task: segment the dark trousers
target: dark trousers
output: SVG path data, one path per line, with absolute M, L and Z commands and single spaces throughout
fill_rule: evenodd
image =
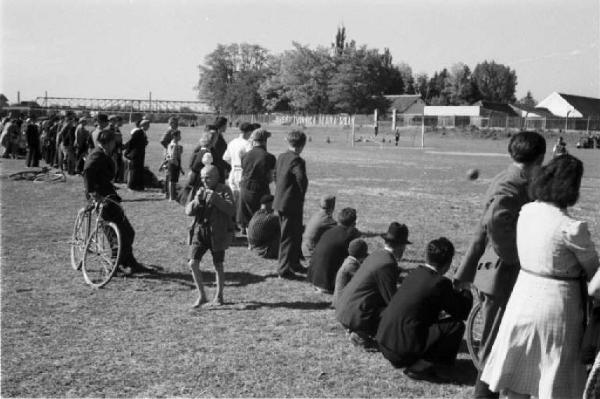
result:
M 140 191 L 144 190 L 144 169 L 143 165 L 136 164 L 132 162 L 130 165 L 128 183 L 128 187 L 133 190 L 137 190 Z
M 482 302 L 483 328 L 479 356 L 481 360 L 481 364 L 485 364 L 497 335 L 507 302 L 507 299 L 494 297 L 486 294 L 482 294 L 483 301 Z M 474 394 L 474 398 L 498 398 L 500 394 L 491 392 L 488 385 L 480 380 L 483 369 L 478 372 L 477 380 L 475 385 Z
M 240 189 L 240 194 L 237 207 L 236 220 L 239 225 L 245 228 L 247 227 L 252 217 L 261 207 L 260 200 L 263 195 L 270 194 L 270 191 L 268 186 L 256 190 L 252 190 L 243 186 Z
M 116 166 L 115 182 L 119 183 L 123 183 L 124 181 L 124 165 L 123 158 L 120 152 L 116 153 L 114 157 Z
M 118 227 L 121 237 L 121 253 L 119 261 L 119 264 L 125 266 L 135 266 L 137 262 L 133 254 L 132 246 L 135 236 L 135 231 L 130 223 L 123 210 L 115 204 L 109 203 L 103 208 L 102 217 L 105 221 L 114 222 Z
M 76 154 L 75 171 L 76 173 L 81 174 L 83 170 L 85 162 L 85 158 L 87 154 L 87 149 L 76 149 Z
M 297 214 L 291 214 L 279 212 L 279 216 L 281 229 L 281 237 L 279 251 L 279 262 L 278 274 L 281 275 L 300 269 L 300 265 L 301 245 L 303 229 L 302 223 L 303 219 L 301 212 Z
M 28 167 L 37 167 L 39 166 L 40 154 L 39 144 L 34 143 L 30 145 L 29 144 L 27 154 L 26 163 Z
M 45 147 L 44 156 L 45 162 L 49 165 L 53 166 L 54 164 L 55 150 L 56 146 L 55 143 L 49 142 Z
M 396 368 L 407 367 L 421 359 L 437 364 L 451 365 L 455 362 L 458 352 L 465 330 L 465 325 L 462 321 L 451 318 L 445 318 L 430 326 L 424 352 L 420 354 L 401 355 L 394 352 L 380 344 L 380 349 L 384 357 Z

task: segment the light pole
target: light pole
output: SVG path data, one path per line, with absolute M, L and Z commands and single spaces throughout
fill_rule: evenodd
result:
M 565 133 L 567 133 L 568 125 L 568 118 L 569 114 L 574 110 L 569 110 L 566 115 L 565 124 Z

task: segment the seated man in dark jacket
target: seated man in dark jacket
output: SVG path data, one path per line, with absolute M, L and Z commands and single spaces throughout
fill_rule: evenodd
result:
M 280 226 L 279 217 L 275 215 L 273 210 L 272 205 L 274 199 L 273 195 L 267 194 L 261 197 L 260 201 L 261 207 L 252 217 L 248 225 L 247 234 L 249 248 L 258 255 L 266 259 L 277 259 L 278 255 L 280 236 Z
M 316 289 L 324 293 L 333 294 L 336 275 L 344 260 L 348 255 L 348 246 L 351 241 L 360 235 L 359 231 L 355 228 L 356 222 L 356 210 L 352 208 L 344 208 L 339 212 L 338 217 L 339 225 L 331 228 L 323 234 L 317 244 L 310 260 L 310 264 L 308 270 L 307 279 L 314 285 Z
M 115 148 L 115 133 L 111 130 L 105 129 L 97 133 L 97 147 L 89 156 L 84 165 L 83 176 L 86 198 L 93 198 L 99 201 L 108 198 L 120 204 L 121 200 L 112 183 L 115 175 L 115 165 L 111 156 Z M 153 272 L 154 270 L 143 265 L 137 261 L 133 254 L 132 246 L 134 241 L 135 231 L 121 207 L 113 202 L 108 202 L 102 209 L 102 218 L 107 221 L 116 223 L 120 233 L 122 247 L 119 262 L 122 271 L 127 274 L 146 272 Z
M 434 380 L 439 377 L 435 372 L 434 363 L 449 365 L 454 363 L 465 328 L 463 321 L 467 318 L 472 305 L 472 296 L 469 290 L 455 291 L 450 280 L 444 276 L 451 264 L 454 253 L 454 245 L 447 239 L 442 237 L 432 241 L 427 245 L 426 256 L 427 264 L 418 267 L 409 273 L 387 307 L 382 314 L 376 338 L 383 356 L 396 367 L 409 367 L 403 372 L 411 378 Z M 448 315 L 443 318 L 439 318 L 442 310 Z
M 378 328 L 381 313 L 386 307 L 396 292 L 399 275 L 397 262 L 402 258 L 406 245 L 411 243 L 408 239 L 408 229 L 405 225 L 394 222 L 389 225 L 387 233 L 382 236 L 385 243 L 384 248 L 376 251 L 367 257 L 350 282 L 344 289 L 336 305 L 336 319 L 350 332 L 349 339 L 356 346 L 361 346 L 367 349 L 373 348 L 376 344 L 373 340 Z

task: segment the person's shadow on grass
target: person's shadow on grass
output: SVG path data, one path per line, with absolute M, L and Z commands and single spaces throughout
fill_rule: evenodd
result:
M 312 302 L 292 301 L 276 302 L 248 301 L 250 302 L 244 302 L 238 303 L 236 309 L 239 310 L 255 310 L 261 308 L 282 308 L 304 310 L 318 310 L 329 309 L 331 305 L 330 301 Z
M 148 280 L 156 280 L 180 284 L 191 288 L 195 288 L 195 286 L 191 272 L 169 271 L 157 265 L 150 265 L 156 271 L 152 273 L 136 275 L 136 278 Z M 265 281 L 267 277 L 246 272 L 231 272 L 225 271 L 225 285 L 227 286 L 240 287 L 252 284 L 256 284 Z M 215 273 L 208 271 L 202 271 L 202 277 L 205 285 L 215 285 Z
M 457 359 L 452 367 L 447 369 L 444 374 L 452 380 L 448 384 L 455 385 L 474 385 L 476 381 L 478 372 L 470 359 Z

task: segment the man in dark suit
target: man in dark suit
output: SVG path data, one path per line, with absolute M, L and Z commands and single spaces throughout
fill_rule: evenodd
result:
M 213 124 L 216 129 L 216 133 L 211 150 L 213 156 L 214 162 L 213 164 L 217 167 L 220 173 L 220 177 L 219 182 L 223 184 L 228 177 L 231 168 L 230 164 L 223 160 L 223 156 L 227 149 L 227 143 L 223 136 L 227 128 L 228 120 L 224 117 L 220 116 L 215 118 L 214 124 Z
M 269 186 L 273 179 L 273 174 L 276 164 L 276 157 L 266 150 L 267 140 L 272 134 L 263 128 L 253 131 L 249 139 L 252 145 L 252 149 L 243 155 L 241 159 L 242 174 L 240 184 L 240 193 L 237 211 L 237 221 L 239 222 L 243 233 L 247 228 L 253 216 L 260 208 L 260 200 L 263 196 L 271 194 Z
M 351 241 L 360 235 L 359 231 L 355 228 L 356 222 L 356 210 L 352 208 L 343 208 L 338 215 L 338 225 L 326 231 L 321 237 L 310 260 L 310 265 L 308 269 L 307 278 L 319 291 L 329 294 L 333 294 L 335 283 L 336 275 L 344 260 L 348 255 L 348 246 Z
M 304 272 L 305 270 L 300 263 L 304 199 L 308 184 L 305 162 L 300 156 L 306 143 L 306 135 L 300 131 L 293 131 L 288 134 L 287 139 L 289 147 L 288 151 L 279 156 L 276 163 L 276 189 L 274 203 L 274 208 L 280 217 L 281 235 L 279 254 L 279 264 L 278 273 L 281 278 L 292 279 L 296 278 L 295 272 Z
M 146 147 L 148 143 L 146 132 L 150 126 L 150 121 L 144 118 L 139 125 L 139 129 L 136 129 L 132 132 L 130 140 L 125 145 L 125 155 L 130 163 L 128 186 L 131 190 L 140 191 L 144 191 L 144 168 Z
M 496 336 L 504 313 L 505 307 L 519 272 L 520 267 L 516 245 L 516 224 L 521 207 L 530 201 L 527 190 L 530 177 L 543 161 L 546 150 L 546 143 L 544 138 L 536 132 L 520 132 L 510 138 L 508 150 L 513 162 L 509 167 L 494 178 L 487 191 L 483 215 L 477 227 L 472 241 L 454 277 L 456 287 L 467 288 L 472 282 L 483 295 L 482 312 L 484 321 L 479 356 L 482 363 L 486 360 Z M 499 395 L 490 391 L 487 385 L 478 378 L 475 386 L 474 398 L 495 398 Z
M 384 249 L 378 250 L 367 257 L 352 279 L 344 289 L 336 305 L 336 318 L 350 333 L 349 338 L 354 345 L 369 349 L 377 346 L 373 338 L 377 331 L 381 313 L 389 303 L 396 292 L 399 274 L 397 262 L 401 259 L 408 241 L 408 229 L 405 225 L 394 222 L 390 224 L 387 234 L 382 236 L 385 243 Z
M 428 243 L 426 251 L 426 264 L 418 267 L 409 273 L 387 307 L 382 314 L 376 338 L 383 356 L 396 367 L 408 367 L 404 373 L 413 379 L 436 379 L 437 374 L 433 366 L 438 363 L 451 366 L 454 362 L 465 330 L 464 321 L 467 317 L 472 305 L 473 298 L 469 290 L 454 291 L 451 280 L 444 276 L 451 264 L 454 253 L 454 246 L 448 239 L 442 237 Z M 449 316 L 440 319 L 440 313 L 443 309 Z

